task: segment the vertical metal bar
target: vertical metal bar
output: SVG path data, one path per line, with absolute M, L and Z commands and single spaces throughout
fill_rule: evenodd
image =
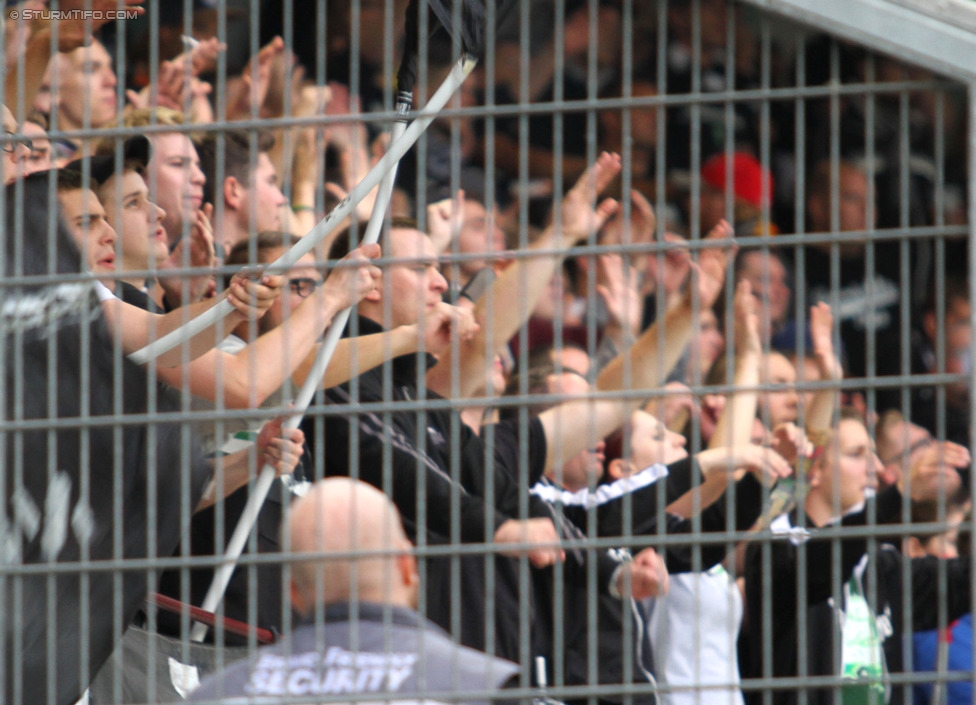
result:
M 971 81 L 966 88 L 966 102 L 967 112 L 965 149 L 967 154 L 966 181 L 966 191 L 970 192 L 976 182 L 976 81 Z M 968 245 L 967 288 L 971 301 L 976 288 L 976 199 L 969 198 L 967 210 L 968 233 L 966 237 Z M 970 563 L 969 579 L 971 585 L 976 583 L 976 541 L 970 541 L 970 549 L 969 553 Z M 968 431 L 969 447 L 973 448 L 976 441 L 976 416 L 970 414 Z M 968 385 L 970 390 L 976 389 L 976 365 L 970 365 Z M 971 664 L 970 682 L 976 684 L 976 651 Z M 976 309 L 971 309 L 969 325 L 976 331 Z M 970 597 L 970 612 L 976 612 L 976 594 Z M 973 481 L 970 477 L 970 497 L 973 490 Z M 965 523 L 972 530 L 971 519 Z
M 490 108 L 495 104 L 494 85 L 496 70 L 495 60 L 498 40 L 496 30 L 498 23 L 496 0 L 489 0 L 486 4 L 487 21 L 485 59 L 485 106 L 484 155 L 486 189 L 484 206 L 493 223 L 497 213 L 495 186 L 494 156 L 495 152 L 494 139 L 495 122 Z M 493 504 L 496 492 L 494 455 L 486 451 L 494 446 L 494 430 L 489 427 L 485 439 L 485 459 L 486 473 L 485 498 Z M 485 607 L 485 623 L 492 627 L 486 630 L 485 651 L 494 656 L 498 651 L 496 630 L 497 618 L 497 607 L 495 599 L 487 599 Z M 490 596 L 495 594 L 497 578 L 494 552 L 487 552 L 482 559 L 485 567 L 485 594 Z M 486 308 L 486 321 L 494 320 L 495 308 L 494 291 L 489 289 Z M 493 330 L 487 330 L 486 358 L 497 342 Z M 493 540 L 493 525 L 486 514 L 484 533 L 488 544 Z M 452 172 L 451 197 L 456 195 L 458 185 L 454 183 L 454 176 Z M 527 479 L 522 478 L 523 466 L 519 471 L 519 479 L 522 486 L 527 486 Z M 494 390 L 494 394 L 502 394 L 504 390 Z M 520 601 L 525 600 L 524 596 L 520 595 Z M 485 361 L 486 366 L 492 361 Z
M 54 705 L 57 691 L 58 665 L 57 633 L 57 586 L 55 573 L 51 572 L 46 577 L 47 616 L 46 623 L 47 669 L 46 673 L 48 682 L 47 692 L 49 705 Z M 46 434 L 46 486 L 50 488 L 54 483 L 59 469 L 57 460 L 58 454 L 57 433 L 50 428 Z M 58 373 L 57 366 L 48 366 L 48 371 L 46 409 L 47 417 L 54 420 L 58 415 L 57 406 Z M 48 341 L 47 352 L 49 360 L 58 359 L 53 335 Z M 45 560 L 55 563 L 57 555 L 45 555 Z M 78 414 L 82 416 L 87 415 L 88 409 L 83 405 Z M 87 101 L 85 107 L 85 121 L 90 118 Z M 90 246 L 86 246 L 82 250 L 83 262 Z M 83 459 L 78 471 L 83 471 L 85 464 Z M 48 272 L 54 274 L 57 270 L 52 267 Z M 88 650 L 79 643 L 77 648 Z M 88 231 L 88 226 L 84 225 L 84 230 Z M 84 337 L 84 326 L 81 333 Z M 79 636 L 83 635 L 79 628 Z M 85 432 L 80 432 L 83 438 Z M 85 233 L 87 245 L 87 231 Z
M 0 609 L 0 634 L 4 634 L 0 641 L 0 692 L 8 692 L 8 684 L 15 679 L 14 673 L 7 670 L 7 664 L 15 661 L 16 657 L 8 657 L 8 648 L 14 646 L 6 637 L 7 633 L 15 634 L 19 633 L 11 625 L 15 618 L 5 609 Z M 6 429 L 6 423 L 9 419 L 8 404 L 4 403 L 0 405 L 0 483 L 4 487 L 15 483 L 16 467 L 11 467 L 8 461 L 12 440 Z M 7 605 L 13 604 L 11 579 L 4 573 L 0 578 L 0 604 Z M 7 198 L 7 189 L 0 189 L 0 222 L 7 223 L 7 215 L 9 204 Z M 0 346 L 0 370 L 7 370 L 12 363 L 9 359 L 7 342 L 5 339 Z M 6 400 L 13 398 L 7 384 L 7 374 L 0 374 L 0 399 Z M 6 277 L 10 263 L 7 258 L 7 246 L 0 247 L 0 272 Z M 10 531 L 14 530 L 9 523 L 7 510 L 5 506 L 0 513 L 0 527 Z M 7 294 L 7 287 L 4 281 L 0 281 L 0 294 L 5 298 Z M 15 232 L 6 234 L 10 238 L 15 238 L 19 235 Z M 0 48 L 4 47 L 5 38 L 0 36 Z
M 840 142 L 841 122 L 841 110 L 840 97 L 836 89 L 840 87 L 842 76 L 840 69 L 840 57 L 837 42 L 833 40 L 830 47 L 830 71 L 833 90 L 830 95 L 830 124 L 831 128 L 830 141 L 830 233 L 836 233 L 841 230 L 840 213 L 840 164 L 842 155 Z M 835 239 L 830 246 L 830 285 L 831 309 L 836 310 L 839 305 L 840 291 L 840 251 L 838 243 Z M 831 542 L 831 571 L 832 577 L 831 593 L 837 604 L 842 604 L 840 565 L 840 541 L 834 538 Z M 839 483 L 836 484 L 831 501 L 832 515 L 836 516 L 840 515 Z M 839 438 L 834 433 L 831 442 L 832 448 L 839 449 Z M 803 605 L 807 604 L 806 585 L 801 585 Z M 799 639 L 801 643 L 806 639 L 806 634 L 800 634 Z M 806 674 L 804 669 L 800 675 Z M 836 470 L 833 477 L 837 477 Z
M 0 668 L 0 692 L 14 692 L 16 697 L 20 696 L 17 670 L 19 644 L 16 637 L 8 640 L 6 635 L 23 633 L 18 629 L 16 614 L 18 610 L 0 609 Z M 6 422 L 10 420 L 9 407 L 16 407 L 16 397 L 12 396 L 7 384 L 7 375 L 3 373 L 0 377 L 0 398 L 6 403 L 0 404 L 0 486 L 16 486 L 18 472 L 17 463 L 9 464 L 11 447 L 17 444 L 17 433 L 12 439 L 6 430 Z M 9 577 L 5 574 L 0 576 L 0 605 L 16 605 L 16 575 Z M 0 189 L 0 222 L 8 223 L 8 208 L 13 206 L 7 199 L 8 189 Z M 8 341 L 6 338 L 0 346 L 0 370 L 6 370 L 15 363 L 8 358 Z M 5 279 L 11 264 L 7 259 L 8 247 L 0 247 L 0 273 Z M 6 531 L 16 531 L 16 525 L 9 522 L 7 509 L 5 505 L 0 512 L 0 528 Z M 6 57 L 6 33 L 0 33 L 0 49 Z M 8 76 L 8 68 L 5 61 L 0 71 L 5 87 Z M 0 296 L 6 298 L 8 289 L 4 281 L 0 281 Z M 20 232 L 6 233 L 7 237 L 19 243 Z M 15 399 L 14 405 L 5 402 L 9 399 Z M 12 665 L 12 671 L 7 669 L 8 664 Z M 22 193 L 22 186 L 16 189 Z
M 733 227 L 737 224 L 735 214 L 735 183 L 733 158 L 736 147 L 736 103 L 727 100 L 724 105 L 725 124 L 724 129 L 724 149 L 726 158 L 723 193 L 725 206 L 725 218 Z M 736 51 L 735 32 L 735 5 L 729 4 L 726 8 L 727 25 L 726 32 L 725 79 L 725 90 L 730 93 L 735 92 L 736 84 L 735 55 Z M 764 53 L 760 61 L 764 79 L 768 79 L 768 57 Z M 701 223 L 700 226 L 703 230 L 711 227 L 713 223 Z M 767 47 L 764 43 L 763 52 Z
M 701 71 L 702 67 L 701 34 L 701 11 L 700 0 L 691 0 L 691 37 L 692 47 L 691 92 L 696 99 L 690 104 L 690 167 L 691 185 L 689 233 L 692 240 L 702 237 L 700 217 L 701 197 L 701 188 L 699 179 L 695 178 L 700 172 L 702 159 L 701 148 Z M 697 311 L 692 314 L 697 315 Z
M 666 174 L 665 166 L 669 156 L 667 150 L 667 108 L 662 101 L 657 105 L 655 118 L 657 127 L 655 169 L 655 189 L 654 202 L 655 212 L 659 215 L 667 213 Z M 668 91 L 667 73 L 668 47 L 667 19 L 670 0 L 663 0 L 657 4 L 657 34 L 656 39 L 657 47 L 656 60 L 657 70 L 655 80 L 658 96 L 665 96 Z M 655 282 L 655 319 L 660 319 L 664 316 L 665 307 L 663 282 Z M 659 216 L 654 235 L 656 240 L 662 240 L 666 225 Z M 664 267 L 665 257 L 663 250 L 649 254 L 657 259 L 656 265 L 659 270 Z M 663 342 L 659 338 L 658 345 Z M 658 507 L 659 512 L 664 507 Z
M 119 116 L 126 103 L 125 94 L 128 73 L 127 52 L 129 42 L 128 23 L 116 22 L 117 29 L 116 66 L 117 78 L 116 101 Z M 123 382 L 124 368 L 124 356 L 121 343 L 122 331 L 120 327 L 112 332 L 112 364 L 113 398 L 112 411 L 119 418 L 124 412 Z M 113 541 L 111 556 L 115 561 L 124 558 L 124 493 L 116 490 L 112 499 Z M 112 626 L 114 634 L 124 634 L 125 618 L 123 605 L 124 585 L 122 571 L 114 571 L 112 575 L 112 606 L 102 605 L 100 609 L 111 609 Z M 113 462 L 111 470 L 113 488 L 124 488 L 125 471 L 124 454 L 125 429 L 120 423 L 113 428 L 112 439 Z M 120 672 L 116 672 L 111 685 L 112 696 L 115 702 L 121 702 L 123 698 L 123 680 Z M 114 215 L 116 222 L 122 222 L 122 179 L 116 179 L 115 199 L 118 206 Z M 123 137 L 115 137 L 115 173 L 122 173 Z M 119 257 L 125 257 L 123 234 L 118 232 Z M 151 389 L 148 410 L 154 410 L 155 389 Z M 147 445 L 144 458 L 140 457 L 139 461 L 148 464 L 151 453 Z M 149 262 L 149 267 L 156 267 L 159 263 L 153 255 Z M 146 584 L 153 585 L 148 579 Z
M 631 222 L 633 210 L 630 194 L 634 186 L 632 177 L 634 168 L 633 114 L 628 108 L 621 112 L 623 173 L 621 194 L 623 206 L 621 215 L 624 223 L 621 239 L 624 244 L 632 245 L 634 234 Z M 643 643 L 638 644 L 635 640 L 647 630 L 646 616 L 641 611 L 636 614 L 645 622 L 640 626 L 640 635 L 636 634 L 631 611 L 637 609 L 636 602 L 628 597 L 629 590 L 625 587 L 623 601 L 634 606 L 629 611 L 626 604 L 622 609 L 623 630 L 620 636 L 623 668 L 621 675 L 622 684 L 636 683 L 634 664 L 637 657 L 642 655 L 638 649 L 643 648 Z M 632 97 L 635 75 L 633 33 L 628 30 L 634 26 L 634 4 L 629 0 L 623 4 L 621 15 L 623 37 L 621 96 L 625 98 Z M 629 500 L 623 507 L 623 533 L 620 544 L 633 554 L 639 549 L 632 545 L 632 524 L 634 508 Z M 623 373 L 623 389 L 632 388 L 632 369 L 629 357 L 625 357 Z M 627 285 L 631 284 L 632 253 L 628 251 L 622 258 Z M 632 331 L 625 327 L 624 334 L 624 350 L 632 344 Z M 591 517 L 588 532 L 596 534 L 595 517 Z M 629 440 L 625 436 L 623 452 L 625 458 L 629 453 Z M 588 152 L 588 163 L 592 163 L 596 153 L 595 149 L 592 154 Z M 646 120 L 646 108 L 641 111 L 641 120 Z M 625 705 L 633 703 L 633 698 L 624 698 Z M 591 369 L 591 375 L 595 375 L 596 369 L 594 364 Z M 624 314 L 625 321 L 629 315 L 626 310 Z M 602 473 L 608 473 L 605 466 Z M 643 669 L 644 664 L 640 663 L 639 668 Z
M 23 698 L 24 684 L 24 672 L 23 651 L 25 628 L 23 609 L 24 603 L 24 585 L 23 580 L 15 576 L 13 583 L 12 616 L 13 651 L 12 660 L 13 672 L 11 676 L 13 683 L 12 689 L 15 700 L 19 701 Z M 14 421 L 24 420 L 24 402 L 25 396 L 23 342 L 23 334 L 17 331 L 13 336 L 13 368 L 14 372 L 13 397 L 15 401 L 13 412 Z M 14 208 L 14 274 L 22 276 L 23 272 L 25 241 L 23 209 L 16 204 L 22 203 L 23 189 L 16 189 L 20 198 L 17 203 L 6 203 L 5 206 Z M 14 452 L 13 487 L 23 488 L 25 472 L 25 451 L 24 434 L 21 430 L 14 437 Z M 54 249 L 51 245 L 55 238 L 56 216 L 53 212 L 48 215 L 48 252 Z M 49 191 L 49 199 L 53 197 L 53 187 Z M 23 557 L 18 555 L 18 562 L 22 562 Z

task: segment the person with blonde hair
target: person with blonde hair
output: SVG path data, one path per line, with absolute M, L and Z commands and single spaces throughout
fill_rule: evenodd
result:
M 966 448 L 950 442 L 933 443 L 913 459 L 908 475 L 883 492 L 875 492 L 882 466 L 862 417 L 852 409 L 842 409 L 840 421 L 829 430 L 813 434 L 814 449 L 804 478 L 806 485 L 804 502 L 771 523 L 771 532 L 782 540 L 749 546 L 746 558 L 746 603 L 751 635 L 742 677 L 834 676 L 835 683 L 774 691 L 771 702 L 784 705 L 798 702 L 801 690 L 809 703 L 833 703 L 837 688 L 844 697 L 860 695 L 865 702 L 904 703 L 906 685 L 893 685 L 886 676 L 903 671 L 903 634 L 937 628 L 941 608 L 950 621 L 969 611 L 971 596 L 969 556 L 945 561 L 947 592 L 939 595 L 938 558 L 906 559 L 895 547 L 880 541 L 870 551 L 866 537 L 848 529 L 899 521 L 904 498 L 919 503 L 953 495 L 960 485 L 959 470 L 972 462 Z M 903 623 L 905 601 L 911 603 L 911 623 Z M 750 693 L 747 702 L 761 702 L 761 692 Z M 849 648 L 856 638 L 862 647 L 854 651 Z M 772 633 L 771 650 L 763 634 Z

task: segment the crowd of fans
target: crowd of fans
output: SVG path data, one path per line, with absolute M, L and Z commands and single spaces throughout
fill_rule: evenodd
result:
M 218 556 L 241 514 L 259 460 L 279 470 L 248 551 L 287 552 L 279 530 L 290 503 L 321 476 L 350 475 L 384 490 L 399 510 L 408 538 L 422 547 L 492 543 L 493 553 L 424 554 L 424 614 L 464 644 L 519 663 L 544 655 L 551 685 L 592 686 L 605 702 L 734 703 L 763 698 L 745 679 L 806 676 L 774 691 L 773 702 L 829 702 L 837 687 L 814 677 L 850 675 L 845 687 L 874 692 L 878 702 L 902 702 L 913 681 L 888 681 L 888 672 L 972 667 L 969 550 L 958 548 L 970 520 L 968 489 L 972 318 L 962 238 L 908 238 L 912 227 L 964 224 L 965 134 L 955 93 L 934 76 L 850 45 L 810 38 L 791 56 L 767 56 L 757 19 L 724 0 L 627 5 L 609 0 L 538 4 L 528 27 L 512 19 L 499 30 L 493 58 L 462 89 L 454 117 L 440 119 L 402 165 L 380 245 L 357 247 L 376 194 L 366 197 L 348 223 L 285 273 L 246 274 L 279 258 L 341 200 L 385 151 L 384 123 L 366 118 L 390 103 L 383 67 L 403 28 L 387 26 L 387 2 L 328 3 L 327 74 L 313 79 L 315 28 L 296 1 L 291 29 L 268 2 L 259 31 L 294 36 L 291 49 L 277 35 L 215 84 L 214 70 L 236 53 L 214 37 L 208 9 L 192 18 L 198 39 L 174 49 L 150 72 L 138 42 L 72 20 L 8 22 L 4 162 L 7 207 L 57 213 L 95 280 L 108 329 L 127 354 L 225 298 L 235 313 L 152 366 L 159 383 L 183 391 L 212 470 L 180 552 Z M 285 634 L 295 620 L 281 560 L 237 569 L 221 607 L 226 616 Z M 298 429 L 281 429 L 292 390 L 307 377 L 325 329 L 349 305 L 356 311 L 321 383 L 324 400 Z M 798 100 L 710 102 L 707 93 L 767 87 L 871 84 L 871 90 Z M 213 570 L 163 571 L 158 591 L 200 605 Z M 972 702 L 971 679 L 950 682 L 942 696 L 921 676 L 914 685 L 917 702 Z M 612 105 L 515 114 L 493 107 L 596 99 Z M 430 90 L 452 65 L 448 48 L 429 47 Z M 867 604 L 867 647 L 851 649 L 849 628 L 860 604 Z M 152 621 L 166 635 L 183 636 L 187 618 L 162 613 Z M 910 524 L 909 530 L 876 530 L 881 542 L 847 527 Z M 656 99 L 695 91 L 700 101 L 664 104 Z M 915 82 L 914 90 L 883 91 L 885 82 Z M 590 691 L 569 689 L 564 699 L 585 700 Z M 105 128 L 143 129 L 107 137 Z M 115 73 L 124 46 L 126 75 Z

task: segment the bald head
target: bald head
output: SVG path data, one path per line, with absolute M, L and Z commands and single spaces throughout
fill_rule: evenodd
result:
M 388 497 L 372 486 L 349 478 L 336 477 L 318 481 L 308 494 L 292 505 L 285 529 L 289 534 L 291 550 L 296 553 L 323 553 L 336 555 L 314 560 L 296 562 L 292 570 L 294 608 L 303 613 L 311 611 L 317 602 L 325 604 L 354 600 L 415 607 L 418 579 L 415 559 L 409 551 L 411 546 L 404 532 L 399 514 Z M 383 551 L 396 553 L 372 555 Z

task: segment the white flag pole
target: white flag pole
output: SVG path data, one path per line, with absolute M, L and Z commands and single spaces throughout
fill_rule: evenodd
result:
M 425 107 L 405 129 L 398 139 L 391 140 L 390 147 L 383 157 L 334 209 L 295 245 L 266 268 L 275 272 L 288 270 L 303 256 L 334 230 L 339 223 L 351 214 L 356 205 L 374 188 L 380 183 L 386 174 L 395 169 L 400 159 L 414 144 L 474 68 L 476 60 L 466 56 L 460 59 Z M 225 300 L 177 329 L 129 355 L 129 359 L 141 365 L 147 363 L 211 326 L 234 310 L 233 305 Z M 369 228 L 373 227 L 371 218 Z

